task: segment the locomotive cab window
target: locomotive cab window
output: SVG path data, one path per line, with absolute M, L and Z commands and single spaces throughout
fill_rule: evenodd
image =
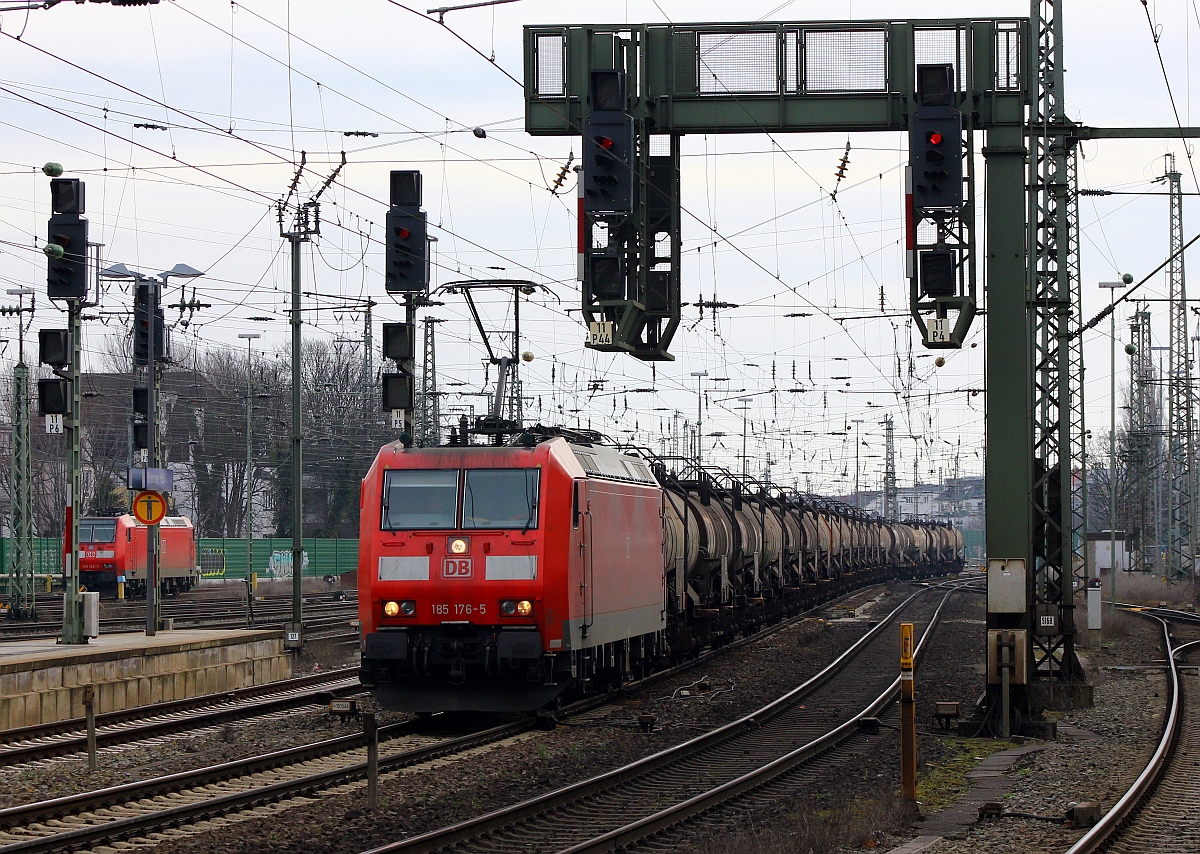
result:
M 458 489 L 458 472 L 442 470 L 393 470 L 385 473 L 382 500 L 382 528 L 388 530 L 451 529 L 455 527 Z
M 462 528 L 467 529 L 517 529 L 526 530 L 537 527 L 539 475 L 539 469 L 499 469 L 495 470 L 469 470 L 465 473 Z
M 85 520 L 79 521 L 79 541 L 89 543 L 111 543 L 116 541 L 116 520 Z

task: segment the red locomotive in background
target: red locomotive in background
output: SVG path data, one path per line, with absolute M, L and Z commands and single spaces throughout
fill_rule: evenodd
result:
M 148 529 L 129 514 L 112 517 L 86 517 L 79 520 L 79 538 L 81 583 L 86 589 L 99 592 L 105 598 L 117 595 L 117 581 L 125 581 L 127 596 L 145 596 Z M 191 589 L 199 580 L 193 525 L 185 516 L 165 516 L 160 524 L 160 589 L 167 594 L 180 593 Z
M 361 681 L 385 708 L 410 711 L 538 709 L 572 689 L 612 685 L 648 672 L 658 663 L 682 658 L 870 581 L 946 573 L 962 567 L 962 534 L 943 522 L 889 523 L 858 510 L 791 494 L 714 467 L 670 473 L 662 462 L 603 444 L 599 435 L 532 427 L 507 446 L 458 444 L 418 449 L 395 443 L 383 447 L 362 484 L 359 556 L 359 606 L 362 629 Z

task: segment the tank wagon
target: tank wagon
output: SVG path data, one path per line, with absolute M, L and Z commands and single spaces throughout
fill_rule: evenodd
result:
M 362 483 L 360 500 L 359 605 L 362 636 L 361 680 L 385 708 L 410 711 L 538 709 L 573 691 L 605 688 L 699 652 L 866 583 L 956 572 L 963 565 L 961 533 L 947 524 L 919 521 L 894 524 L 835 502 L 801 496 L 715 468 L 687 468 L 675 473 L 646 452 L 607 445 L 598 434 L 532 427 L 506 446 L 455 444 L 418 450 L 395 443 L 383 447 Z
M 118 580 L 124 579 L 128 596 L 145 596 L 148 529 L 128 513 L 113 517 L 86 517 L 79 520 L 79 538 L 81 583 L 89 590 L 101 592 L 102 597 L 116 597 Z M 160 555 L 159 570 L 162 592 L 169 594 L 181 593 L 191 589 L 199 580 L 193 525 L 188 518 L 180 516 L 166 516 L 160 523 Z

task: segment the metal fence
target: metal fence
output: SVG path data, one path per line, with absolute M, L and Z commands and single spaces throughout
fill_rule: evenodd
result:
M 62 572 L 63 561 L 62 542 L 61 538 L 33 538 L 33 571 L 35 576 L 48 575 L 59 576 Z M 0 575 L 7 576 L 12 558 L 12 537 L 0 537 Z
M 305 538 L 303 542 L 305 553 L 303 575 L 307 577 L 320 577 L 357 571 L 358 539 L 327 539 Z M 244 538 L 199 538 L 197 542 L 197 561 L 205 578 L 244 578 L 246 574 L 246 542 Z M 288 538 L 255 538 L 253 542 L 253 568 L 260 580 L 291 578 L 291 554 L 292 540 Z
M 358 540 L 305 538 L 303 542 L 305 553 L 303 576 L 320 577 L 357 571 Z M 199 538 L 197 542 L 197 563 L 204 577 L 242 579 L 246 574 L 246 542 L 244 538 Z M 255 538 L 253 542 L 253 568 L 261 580 L 291 578 L 291 538 Z M 35 575 L 59 576 L 62 572 L 62 540 L 58 538 L 34 538 L 33 569 Z M 0 536 L 0 578 L 7 575 L 11 554 L 11 538 Z

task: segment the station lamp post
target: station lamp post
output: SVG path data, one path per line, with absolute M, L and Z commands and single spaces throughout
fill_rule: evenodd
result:
M 137 361 L 138 339 L 144 332 L 146 348 L 146 426 L 146 477 L 142 484 L 149 485 L 148 470 L 159 468 L 157 409 L 157 362 L 168 354 L 157 352 L 160 339 L 165 347 L 165 321 L 159 321 L 162 291 L 166 288 L 170 278 L 195 278 L 205 274 L 185 264 L 178 264 L 154 277 L 131 270 L 124 264 L 116 263 L 100 271 L 99 276 L 103 279 L 135 282 L 134 339 L 135 365 Z M 155 524 L 147 527 L 146 586 L 147 605 L 145 631 L 147 637 L 156 635 L 159 623 L 159 526 Z M 137 288 L 146 287 L 144 304 L 139 306 Z
M 1109 289 L 1110 295 L 1110 441 L 1108 475 L 1109 479 L 1110 565 L 1110 599 L 1115 608 L 1116 596 L 1116 581 L 1117 567 L 1115 547 L 1116 495 L 1115 453 L 1116 431 L 1116 345 L 1115 322 L 1115 290 L 1126 288 L 1133 278 L 1127 274 L 1120 281 L 1099 282 L 1099 287 Z M 1128 551 L 1128 539 L 1126 539 L 1126 548 Z

